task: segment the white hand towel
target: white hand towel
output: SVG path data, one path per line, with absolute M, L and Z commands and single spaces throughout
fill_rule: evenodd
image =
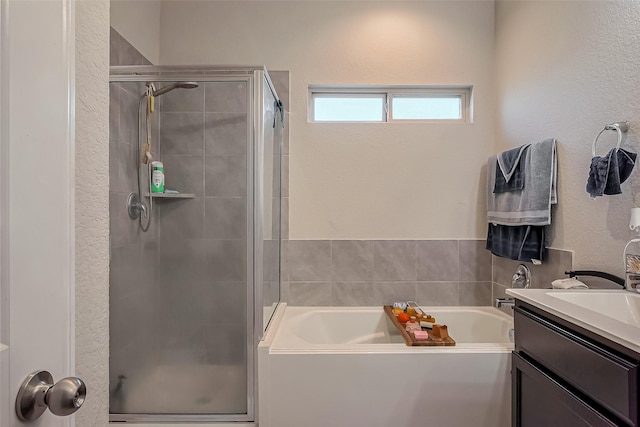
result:
M 588 287 L 586 284 L 574 278 L 567 278 L 565 279 L 560 279 L 552 281 L 552 289 L 587 289 Z

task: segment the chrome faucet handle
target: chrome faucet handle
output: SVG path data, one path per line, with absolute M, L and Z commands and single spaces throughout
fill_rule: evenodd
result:
M 147 207 L 140 199 L 137 193 L 130 193 L 127 199 L 127 207 L 130 218 L 135 220 L 139 217 L 142 212 L 145 219 L 148 218 L 148 211 Z
M 525 289 L 530 287 L 531 277 L 531 273 L 528 267 L 523 264 L 520 264 L 512 278 L 512 287 L 517 288 L 525 288 Z
M 143 203 L 141 201 L 138 207 L 138 208 L 142 213 L 145 219 L 148 218 L 148 211 L 147 206 Z
M 415 301 L 411 300 L 406 302 L 407 306 L 408 307 L 412 307 L 416 308 L 420 312 L 426 315 L 426 311 Z

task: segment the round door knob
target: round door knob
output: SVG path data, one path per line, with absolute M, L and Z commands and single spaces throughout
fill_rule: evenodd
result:
M 17 415 L 20 420 L 27 422 L 32 421 L 38 418 L 49 408 L 53 414 L 60 416 L 64 416 L 72 414 L 78 410 L 84 402 L 86 395 L 86 387 L 83 381 L 75 377 L 67 377 L 54 384 L 52 375 L 46 371 L 35 371 L 28 376 L 19 389 L 15 406 Z
M 68 377 L 59 381 L 50 388 L 46 394 L 46 403 L 52 413 L 59 416 L 66 416 L 74 413 L 81 407 L 84 402 L 86 395 L 86 387 L 83 381 L 76 377 Z

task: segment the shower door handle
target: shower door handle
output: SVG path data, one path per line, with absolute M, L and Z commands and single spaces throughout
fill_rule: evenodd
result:
M 19 419 L 24 422 L 34 421 L 42 415 L 48 407 L 53 414 L 60 416 L 65 416 L 73 414 L 83 405 L 86 395 L 86 387 L 84 382 L 80 379 L 76 377 L 66 377 L 54 384 L 52 375 L 46 371 L 36 371 L 29 374 L 19 389 L 15 405 L 16 413 Z

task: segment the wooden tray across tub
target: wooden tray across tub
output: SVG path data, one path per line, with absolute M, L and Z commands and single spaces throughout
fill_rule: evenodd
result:
M 443 339 L 433 338 L 431 335 L 431 331 L 429 331 L 429 336 L 427 340 L 416 340 L 412 334 L 408 333 L 403 325 L 398 321 L 396 316 L 392 313 L 392 306 L 388 305 L 383 306 L 383 308 L 390 320 L 396 327 L 403 337 L 407 346 L 455 346 L 456 342 L 450 336 Z

